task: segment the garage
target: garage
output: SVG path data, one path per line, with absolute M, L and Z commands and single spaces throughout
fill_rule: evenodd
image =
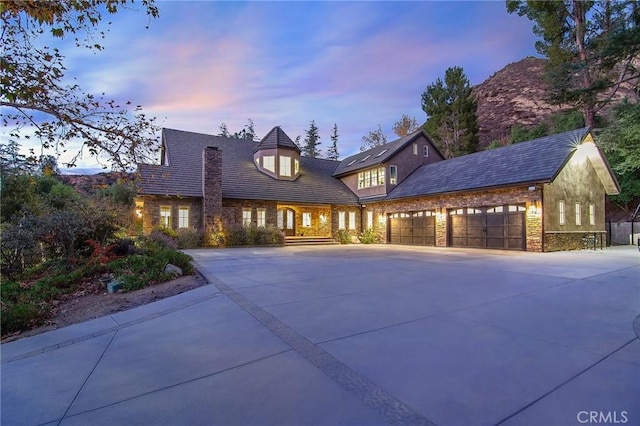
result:
M 435 211 L 429 210 L 423 211 L 407 212 L 390 214 L 389 219 L 390 226 L 389 229 L 389 241 L 393 244 L 420 245 L 435 246 Z
M 525 229 L 525 216 L 526 208 L 524 204 L 516 204 L 475 208 L 461 208 L 449 210 L 449 246 L 456 247 L 526 250 Z

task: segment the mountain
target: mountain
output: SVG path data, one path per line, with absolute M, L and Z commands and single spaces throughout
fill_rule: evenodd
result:
M 545 99 L 548 91 L 544 78 L 544 69 L 547 59 L 528 57 L 519 61 L 509 64 L 482 83 L 474 87 L 472 92 L 478 104 L 477 112 L 479 128 L 480 150 L 494 141 L 505 143 L 513 126 L 532 127 L 547 120 L 551 114 L 570 108 L 569 106 L 557 106 L 549 104 Z M 618 91 L 615 97 L 619 99 L 625 97 L 638 99 L 638 95 L 634 92 L 631 84 L 627 84 Z

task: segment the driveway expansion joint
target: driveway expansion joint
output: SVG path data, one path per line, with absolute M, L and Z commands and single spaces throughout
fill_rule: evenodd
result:
M 209 280 L 222 293 L 248 313 L 300 355 L 321 371 L 341 387 L 359 399 L 366 406 L 379 414 L 389 423 L 393 425 L 435 426 L 434 422 L 417 412 L 412 408 L 335 357 L 315 344 L 263 309 L 215 277 Z

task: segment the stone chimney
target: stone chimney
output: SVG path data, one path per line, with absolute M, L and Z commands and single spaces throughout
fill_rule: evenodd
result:
M 215 244 L 213 234 L 221 230 L 222 206 L 222 151 L 215 147 L 208 147 L 203 150 L 202 157 L 202 197 L 203 195 L 202 207 L 203 227 L 205 235 L 205 243 Z

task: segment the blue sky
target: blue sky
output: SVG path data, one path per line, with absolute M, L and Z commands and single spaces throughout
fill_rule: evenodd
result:
M 279 124 L 291 138 L 304 133 L 314 119 L 320 130 L 322 152 L 326 151 L 332 126 L 337 123 L 340 136 L 338 146 L 341 158 L 358 152 L 362 136 L 381 125 L 390 140 L 396 139 L 390 127 L 405 113 L 422 122 L 427 118 L 421 108 L 420 94 L 450 67 L 461 66 L 473 85 L 478 84 L 508 64 L 536 54 L 530 20 L 508 13 L 503 1 L 325 2 L 257 2 L 159 1 L 160 17 L 150 22 L 143 11 L 129 11 L 110 16 L 111 29 L 104 41 L 105 50 L 97 54 L 77 49 L 66 50 L 68 75 L 75 76 L 86 90 L 142 105 L 146 113 L 157 117 L 162 127 L 216 134 L 224 121 L 231 131 L 238 131 L 252 118 L 259 138 Z M 86 159 L 80 166 L 93 165 Z

